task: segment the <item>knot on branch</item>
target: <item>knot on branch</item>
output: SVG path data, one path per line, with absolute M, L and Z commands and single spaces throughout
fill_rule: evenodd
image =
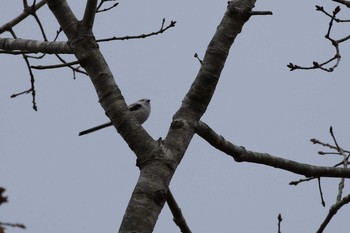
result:
M 247 19 L 251 16 L 251 11 L 254 6 L 254 5 L 253 1 L 241 0 L 229 0 L 228 2 L 228 6 L 227 13 L 231 15 L 232 14 L 238 14 Z
M 99 48 L 91 28 L 86 27 L 82 22 L 79 22 L 77 25 L 75 36 L 69 40 L 69 44 L 72 46 L 75 51 L 80 48 L 87 49 L 94 49 Z
M 166 146 L 161 138 L 154 144 L 156 145 L 152 146 L 153 149 L 145 153 L 144 156 L 138 156 L 136 163 L 136 166 L 141 170 L 146 166 L 154 163 L 159 164 L 154 166 L 157 166 L 161 164 L 162 164 L 173 172 L 175 172 L 176 167 L 176 163 L 175 163 L 172 151 Z
M 99 45 L 98 45 L 94 36 L 92 33 L 77 33 L 76 37 L 68 41 L 69 44 L 74 50 L 75 51 L 80 48 L 89 49 L 94 49 L 99 48 Z

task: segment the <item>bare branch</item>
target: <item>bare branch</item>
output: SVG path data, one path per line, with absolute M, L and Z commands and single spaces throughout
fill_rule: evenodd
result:
M 99 13 L 111 10 L 112 9 L 119 5 L 119 3 L 117 2 L 112 5 L 109 7 L 107 7 L 103 9 L 101 9 L 102 5 L 106 2 L 111 1 L 117 1 L 115 0 L 101 0 L 101 1 L 97 7 L 96 9 L 96 13 Z
M 194 56 L 199 62 L 201 65 L 203 61 L 201 60 L 203 59 L 200 59 L 198 54 L 196 53 L 195 52 Z
M 339 48 L 339 44 L 346 41 L 350 39 L 350 35 L 349 35 L 337 40 L 331 38 L 330 34 L 333 27 L 334 20 L 336 22 L 350 22 L 350 20 L 341 20 L 336 17 L 336 15 L 340 12 L 341 8 L 338 6 L 333 10 L 332 14 L 330 14 L 324 10 L 325 9 L 321 6 L 316 5 L 316 11 L 319 11 L 330 17 L 330 20 L 327 32 L 325 36 L 326 39 L 330 41 L 332 45 L 335 49 L 335 55 L 326 61 L 321 63 L 319 62 L 313 61 L 313 65 L 311 66 L 301 66 L 290 63 L 287 66 L 290 70 L 291 71 L 299 69 L 303 70 L 307 70 L 320 69 L 327 72 L 333 72 L 335 68 L 337 68 L 340 62 L 341 58 L 340 50 Z M 324 67 L 329 64 L 334 61 L 335 61 L 334 65 L 327 68 L 328 67 Z
M 44 28 L 40 20 L 35 11 L 32 13 L 32 14 L 36 21 L 40 29 L 42 36 L 44 40 L 44 41 L 48 41 Z
M 314 138 L 309 140 L 314 144 L 318 144 L 321 145 L 325 147 L 329 147 L 331 149 L 337 150 L 337 147 L 332 145 L 328 143 L 324 143 L 317 139 Z M 350 151 L 346 150 L 343 151 L 349 153 L 350 153 Z
M 323 13 L 330 18 L 339 23 L 340 22 L 350 22 L 350 20 L 346 20 L 340 19 L 338 18 L 334 15 L 329 14 L 327 11 L 325 11 L 323 6 L 316 5 L 316 10 L 321 12 Z M 339 13 L 340 9 L 339 5 L 337 8 L 336 6 L 336 13 Z
M 27 0 L 23 0 L 23 7 L 26 8 L 29 6 L 28 1 Z
M 79 62 L 77 61 L 73 61 L 75 62 L 70 62 L 66 63 L 53 65 L 44 66 L 38 65 L 40 66 L 31 66 L 31 68 L 40 70 L 51 69 L 61 68 L 79 64 Z
M 23 55 L 30 75 L 30 79 L 31 87 L 30 89 L 32 94 L 32 105 L 34 110 L 36 111 L 38 110 L 36 102 L 36 95 L 35 84 L 34 86 L 35 80 L 34 75 L 31 68 L 30 69 L 30 64 L 28 58 L 27 59 L 26 55 Z
M 164 27 L 165 19 L 163 19 L 162 22 L 162 24 L 159 30 L 157 31 L 145 34 L 143 34 L 135 36 L 130 36 L 118 37 L 114 37 L 102 39 L 95 40 L 98 42 L 105 42 L 115 40 L 124 40 L 135 39 L 139 39 L 148 37 L 157 35 L 163 33 L 170 28 L 175 27 L 176 21 L 171 21 L 168 26 Z
M 68 38 L 70 38 L 74 37 L 77 30 L 78 24 L 79 22 L 74 14 L 70 8 L 66 0 L 56 1 L 58 0 L 46 0 L 51 11 L 55 16 L 60 26 Z
M 8 31 L 23 20 L 34 12 L 40 8 L 44 5 L 46 4 L 46 0 L 41 0 L 40 2 L 36 4 L 32 7 L 25 7 L 25 8 L 22 14 L 21 14 L 9 22 L 0 27 L 0 34 L 6 31 Z
M 95 17 L 96 12 L 97 0 L 88 0 L 86 5 L 84 14 L 82 22 L 86 29 L 92 30 Z
M 339 145 L 335 137 L 332 126 L 330 128 L 330 133 L 332 137 L 337 148 L 338 153 L 343 156 L 343 167 L 346 168 L 347 168 L 348 164 L 348 157 L 345 153 L 344 151 Z M 336 203 L 337 202 L 341 201 L 342 196 L 345 185 L 345 178 L 341 178 L 338 187 L 338 194 L 336 199 Z
M 288 184 L 291 185 L 295 185 L 295 186 L 299 184 L 300 183 L 307 182 L 315 179 L 315 177 L 311 177 L 309 178 L 301 179 L 297 181 L 292 181 Z
M 278 233 L 281 233 L 281 223 L 283 220 L 282 216 L 280 213 L 278 216 Z
M 260 15 L 273 15 L 272 11 L 252 11 L 250 14 L 253 16 Z
M 179 227 L 182 233 L 191 233 L 191 231 L 188 225 L 187 224 L 185 219 L 180 208 L 179 207 L 169 187 L 167 195 L 167 203 L 173 215 L 173 220 Z
M 27 55 L 24 54 L 22 55 L 27 67 L 30 77 L 31 88 L 29 90 L 32 94 L 32 106 L 35 111 L 37 111 L 36 96 L 35 86 L 34 84 L 35 82 L 34 75 L 30 66 L 29 60 Z M 11 27 L 10 32 L 15 39 L 14 40 L 18 39 L 15 33 Z M 13 98 L 20 95 L 21 94 L 16 94 L 18 95 L 12 95 L 11 98 Z M 28 93 L 28 91 L 23 92 L 26 93 Z M 0 39 L 1 41 L 1 37 Z
M 10 227 L 19 228 L 26 229 L 26 226 L 23 224 L 18 223 L 14 223 L 0 222 L 0 226 L 6 226 Z
M 349 1 L 341 0 L 332 0 L 335 2 L 340 3 L 348 7 L 349 9 L 350 7 L 350 2 Z
M 338 146 L 334 146 L 328 143 L 325 143 L 317 139 L 314 138 L 310 140 L 313 144 L 318 144 L 324 147 L 327 147 L 333 150 L 337 150 L 337 152 L 339 147 L 344 153 L 350 153 L 349 151 L 343 149 Z M 345 155 L 345 158 L 344 155 L 342 153 L 336 152 L 328 152 L 318 151 L 318 154 L 321 155 L 331 154 L 334 155 L 341 155 L 344 157 L 343 161 L 334 165 L 333 167 L 338 167 L 341 165 L 345 165 L 343 164 L 348 163 L 348 158 L 349 160 L 350 155 Z M 301 179 L 297 181 L 294 181 L 290 182 L 290 185 L 297 185 L 300 183 L 312 180 L 318 177 L 310 177 L 312 178 L 305 179 Z M 333 130 L 334 129 L 330 130 L 331 134 L 333 134 Z M 334 138 L 334 135 L 333 136 Z M 334 139 L 335 141 L 335 138 Z
M 84 71 L 80 69 L 80 65 L 79 67 L 74 67 L 73 65 L 69 65 L 69 67 L 73 72 L 74 78 L 75 80 L 75 73 L 80 73 L 85 75 L 88 76 L 87 72 Z M 66 64 L 69 63 L 65 61 L 60 55 L 56 54 L 55 54 L 58 59 L 63 63 L 61 64 Z
M 317 233 L 322 233 L 335 214 L 336 214 L 339 209 L 350 202 L 350 194 L 349 194 L 340 201 L 330 207 L 329 212 L 325 219 L 322 223 L 317 231 Z
M 31 88 L 29 89 L 24 91 L 14 94 L 11 95 L 10 98 L 14 98 L 21 95 L 26 94 L 27 94 L 31 93 L 32 89 Z
M 318 182 L 318 186 L 321 200 L 322 207 L 323 205 L 325 208 L 325 203 L 322 190 L 321 182 L 321 178 L 319 177 L 317 178 Z
M 250 151 L 241 146 L 237 146 L 226 140 L 221 136 L 214 132 L 208 125 L 200 121 L 195 125 L 196 133 L 204 139 L 213 146 L 218 149 L 234 158 L 235 162 L 248 162 L 267 165 L 272 167 L 277 168 L 288 171 L 308 177 L 341 177 L 350 178 L 350 169 L 342 168 L 335 168 L 331 167 L 317 166 L 301 163 L 294 161 L 271 155 L 267 153 L 262 153 Z
M 4 38 L 0 38 L 0 49 L 2 50 L 13 51 L 22 51 L 36 53 L 38 52 L 52 54 L 58 53 L 63 54 L 72 54 L 73 52 L 70 46 L 65 42 L 45 42 L 36 40 L 20 39 Z
M 173 165 L 177 166 L 180 162 L 194 134 L 194 129 L 190 122 L 198 121 L 205 111 L 211 99 L 214 92 L 230 48 L 238 34 L 241 32 L 243 26 L 250 17 L 249 13 L 254 6 L 255 0 L 235 0 L 228 2 L 227 10 L 222 20 L 218 26 L 213 38 L 209 44 L 203 60 L 203 65 L 185 97 L 180 108 L 173 117 L 173 121 L 165 139 L 157 142 L 160 147 L 160 151 L 164 151 L 164 157 L 162 157 L 162 162 L 158 159 L 152 163 L 149 159 L 149 155 L 145 154 L 145 157 L 138 157 L 139 164 L 147 164 L 147 166 L 141 166 L 141 174 L 127 208 L 119 230 L 121 232 L 141 231 L 146 232 L 152 232 L 155 222 L 161 209 L 161 205 L 166 201 L 160 196 L 164 193 L 164 188 L 169 189 L 163 185 L 168 185 L 174 173 Z M 151 179 L 162 182 L 155 191 L 154 185 L 150 186 L 142 182 L 148 179 L 148 173 L 152 173 Z M 148 216 L 149 210 L 153 206 L 153 215 L 148 217 L 150 224 L 142 226 L 141 224 L 146 220 L 143 216 Z M 143 190 L 151 190 L 147 193 L 141 199 L 139 191 L 143 184 L 144 186 Z M 147 208 L 140 206 L 140 200 L 144 203 L 148 200 Z M 135 218 L 142 222 L 135 225 Z M 154 206 L 154 200 L 158 202 Z M 166 169 L 163 168 L 166 163 Z M 147 148 L 151 148 L 149 144 Z
M 25 225 L 17 223 L 10 223 L 4 222 L 0 222 L 0 232 L 3 232 L 3 230 L 5 226 L 14 227 L 25 229 L 26 228 Z M 4 203 L 8 202 L 8 200 L 6 196 L 3 196 L 3 194 L 6 190 L 5 188 L 1 187 L 0 188 L 0 205 Z

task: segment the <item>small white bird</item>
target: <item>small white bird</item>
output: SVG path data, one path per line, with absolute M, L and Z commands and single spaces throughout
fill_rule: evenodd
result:
M 148 99 L 141 99 L 134 103 L 129 105 L 128 107 L 129 109 L 134 115 L 140 124 L 142 124 L 147 120 L 149 116 L 151 111 L 150 100 Z M 108 127 L 113 125 L 112 122 L 109 122 L 102 124 L 89 129 L 83 131 L 79 133 L 79 137 L 80 136 Z

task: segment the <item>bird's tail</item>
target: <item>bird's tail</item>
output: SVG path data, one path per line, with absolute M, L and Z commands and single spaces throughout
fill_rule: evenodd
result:
M 112 126 L 112 122 L 107 122 L 109 123 L 100 124 L 102 125 L 96 126 L 91 128 L 80 132 L 79 135 L 80 136 L 88 134 L 92 132 L 94 132 L 101 129 L 105 128 L 109 126 Z

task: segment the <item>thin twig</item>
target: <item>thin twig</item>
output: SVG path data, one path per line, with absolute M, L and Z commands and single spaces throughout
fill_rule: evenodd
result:
M 70 66 L 79 64 L 78 60 L 73 62 L 69 62 L 61 64 L 52 65 L 42 66 L 41 65 L 37 66 L 31 66 L 31 68 L 40 70 L 51 69 L 61 68 L 66 67 L 70 67 Z
M 35 83 L 34 85 L 35 81 L 34 75 L 30 66 L 30 63 L 28 58 L 27 55 L 23 54 L 23 58 L 26 64 L 30 77 L 31 88 L 29 89 L 32 95 L 32 108 L 36 111 L 38 110 L 36 102 L 36 96 Z M 9 30 L 13 37 L 16 38 L 18 37 L 16 35 L 12 28 Z M 20 92 L 19 94 L 13 95 L 10 97 L 12 98 L 16 97 L 20 95 Z M 21 93 L 28 93 L 28 89 L 27 91 Z
M 134 36 L 114 37 L 107 38 L 103 39 L 99 39 L 95 41 L 98 42 L 106 42 L 116 40 L 123 40 L 136 39 L 140 39 L 148 37 L 157 35 L 163 33 L 170 28 L 175 27 L 176 21 L 171 21 L 168 26 L 164 27 L 165 19 L 163 19 L 162 22 L 161 28 L 157 31 L 145 34 L 138 35 Z
M 320 69 L 327 72 L 333 72 L 338 66 L 341 60 L 341 56 L 339 46 L 339 44 L 346 41 L 350 39 L 350 35 L 349 35 L 337 40 L 333 39 L 330 35 L 333 28 L 334 22 L 350 22 L 350 20 L 341 20 L 336 17 L 336 15 L 340 12 L 341 8 L 338 6 L 333 10 L 332 14 L 330 14 L 324 10 L 325 9 L 321 6 L 316 5 L 316 10 L 321 12 L 330 17 L 330 19 L 325 37 L 326 39 L 330 41 L 331 45 L 335 48 L 335 52 L 334 56 L 330 58 L 326 61 L 322 62 L 313 61 L 311 66 L 304 66 L 296 65 L 290 62 L 287 66 L 290 70 L 291 71 L 299 69 L 302 70 L 307 70 Z M 329 64 L 334 61 L 335 61 L 333 65 L 329 67 L 325 66 Z
M 18 228 L 26 229 L 26 226 L 24 224 L 16 223 L 1 222 L 0 221 L 0 226 L 4 226 Z
M 200 59 L 197 53 L 195 53 L 194 56 L 199 62 L 201 65 L 203 61 Z
M 282 215 L 279 213 L 277 220 L 278 218 L 278 233 L 281 233 L 281 223 L 283 220 Z
M 325 202 L 323 196 L 322 188 L 321 183 L 321 179 L 322 178 L 318 177 L 318 187 L 320 195 L 322 207 L 323 205 L 325 208 Z
M 96 9 L 96 13 L 99 13 L 108 11 L 114 8 L 119 5 L 118 1 L 117 3 L 115 3 L 109 7 L 107 7 L 103 9 L 101 9 L 102 5 L 106 2 L 111 1 L 116 1 L 114 0 L 101 0 L 101 1 L 97 7 Z
M 272 11 L 251 11 L 251 16 L 260 15 L 273 15 Z

